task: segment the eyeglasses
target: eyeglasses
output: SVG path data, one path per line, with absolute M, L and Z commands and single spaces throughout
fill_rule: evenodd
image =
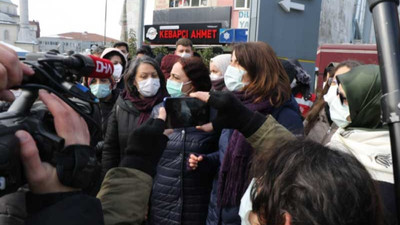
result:
M 345 95 L 339 91 L 339 88 L 337 88 L 337 96 L 338 94 L 342 105 L 344 104 L 344 101 L 347 101 L 347 97 L 343 96 Z

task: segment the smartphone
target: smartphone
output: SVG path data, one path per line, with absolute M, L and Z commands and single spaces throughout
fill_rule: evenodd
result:
M 205 124 L 210 122 L 210 107 L 205 103 L 195 98 L 185 97 L 180 97 L 176 98 L 170 97 L 166 97 L 168 98 L 164 98 L 164 106 L 166 110 L 167 114 L 166 125 L 167 128 L 177 128 L 192 127 Z

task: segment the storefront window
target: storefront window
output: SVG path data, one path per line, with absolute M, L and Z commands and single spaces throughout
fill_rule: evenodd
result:
M 250 4 L 251 0 L 235 0 L 235 8 L 243 9 L 244 8 L 250 8 Z
M 192 7 L 207 6 L 208 0 L 170 0 L 169 6 L 170 8 L 177 7 Z

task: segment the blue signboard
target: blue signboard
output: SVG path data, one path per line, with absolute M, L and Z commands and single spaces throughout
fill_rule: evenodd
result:
M 247 42 L 248 34 L 248 29 L 235 29 L 235 35 L 234 42 Z
M 234 33 L 234 29 L 226 29 L 222 28 L 221 30 L 220 28 L 219 41 L 221 43 L 233 43 L 234 41 L 234 37 L 235 37 Z
M 243 42 L 247 42 L 248 33 L 248 29 L 235 29 L 231 28 L 233 29 L 220 29 L 219 42 L 222 43 L 232 43 Z

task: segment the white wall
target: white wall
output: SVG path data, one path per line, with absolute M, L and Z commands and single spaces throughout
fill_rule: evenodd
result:
M 356 5 L 357 0 L 322 0 L 322 7 L 320 23 L 319 40 L 319 44 L 326 43 L 350 43 L 352 36 L 352 21 L 354 17 L 354 13 Z

